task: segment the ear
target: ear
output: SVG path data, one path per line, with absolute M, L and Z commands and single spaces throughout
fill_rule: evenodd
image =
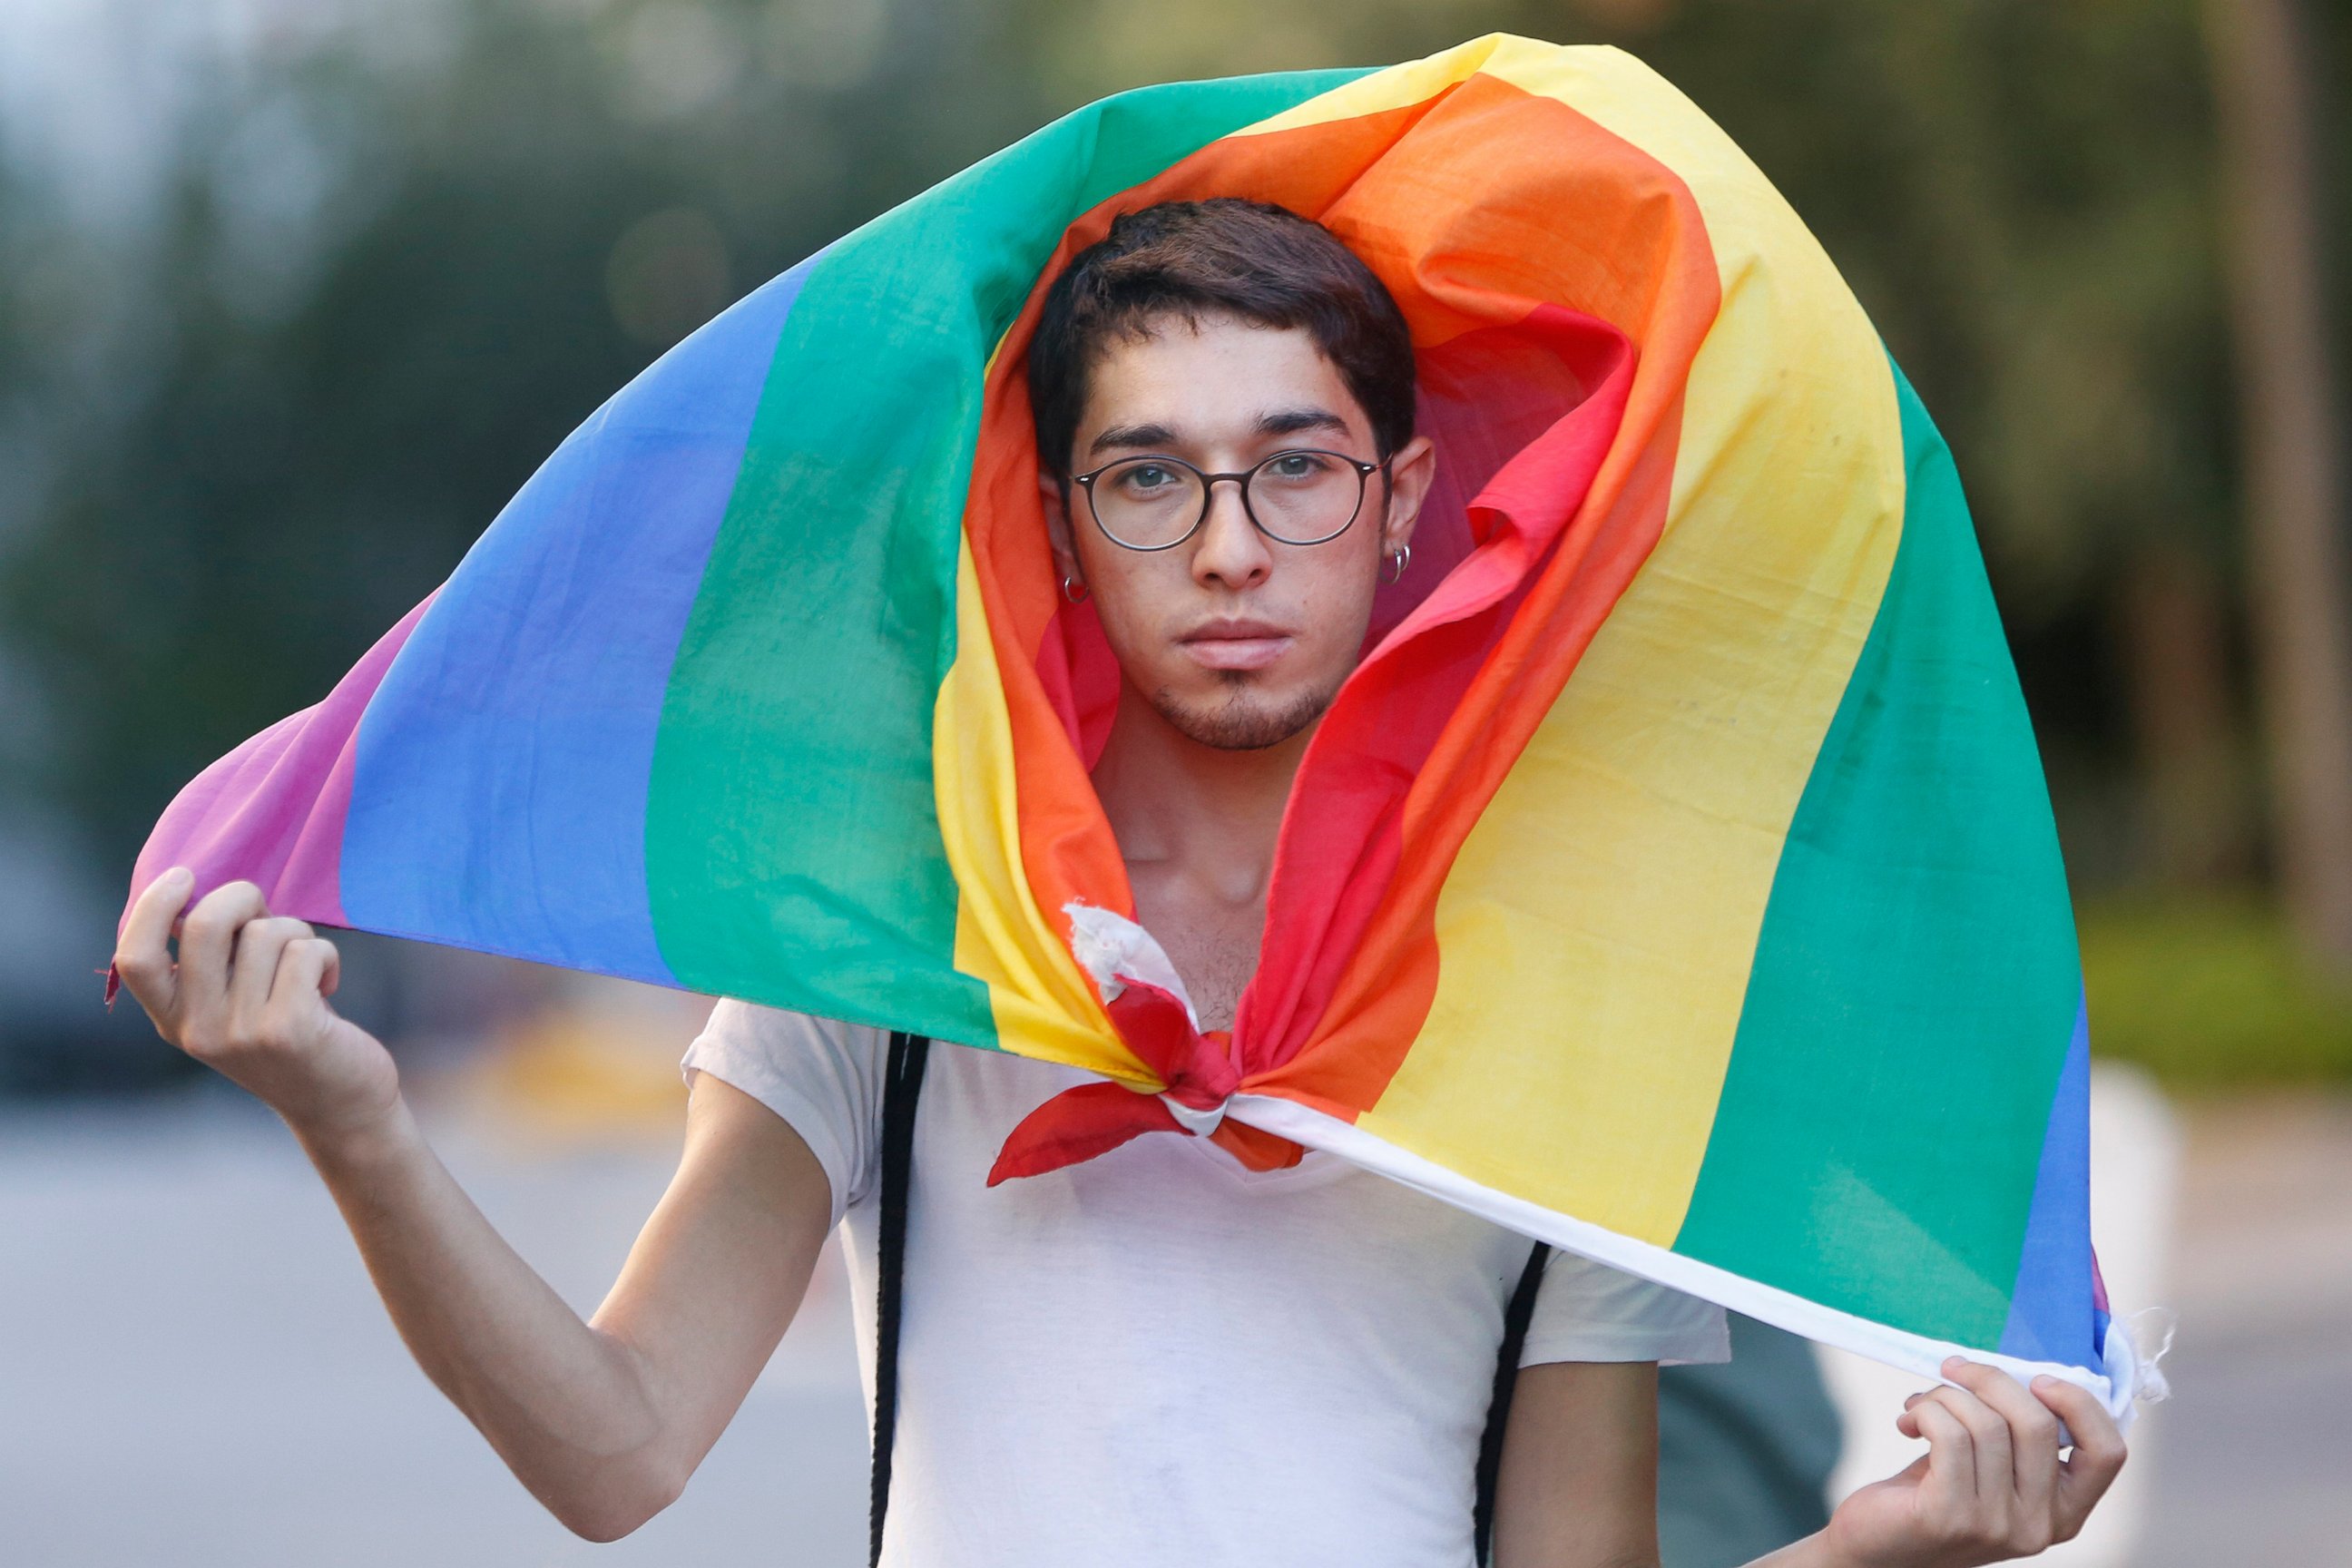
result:
M 1041 465 L 1038 470 L 1039 488 L 1050 548 L 1057 578 L 1085 582 L 1084 571 L 1077 555 L 1064 484 Z
M 1390 462 L 1389 503 L 1381 535 L 1381 552 L 1385 556 L 1409 545 L 1421 510 L 1436 474 L 1436 458 L 1433 441 L 1426 435 L 1418 436 L 1395 453 Z

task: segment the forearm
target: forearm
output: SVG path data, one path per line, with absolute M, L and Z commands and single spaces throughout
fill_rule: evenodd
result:
M 164 1037 L 270 1104 L 294 1130 L 337 1201 L 397 1329 L 427 1374 L 478 1427 L 520 1479 L 571 1529 L 601 1541 L 625 1533 L 667 1503 L 733 1413 L 792 1317 L 830 1222 L 830 1192 L 823 1168 L 803 1141 L 758 1101 L 725 1087 L 692 1097 L 682 1165 L 593 1324 L 583 1321 L 508 1247 L 428 1149 L 400 1092 L 397 1068 L 381 1043 L 328 1005 L 340 981 L 340 954 L 302 921 L 271 915 L 254 883 L 225 883 L 182 914 L 194 880 L 185 867 L 158 877 L 135 900 L 118 943 L 115 968 Z
M 401 1336 L 428 1376 L 467 1415 L 527 1488 L 570 1528 L 600 1540 L 622 1535 L 668 1502 L 684 1481 L 685 1463 L 666 1450 L 664 1422 L 642 1363 L 626 1343 L 583 1321 L 506 1243 L 431 1151 L 403 1100 L 372 1127 L 331 1136 L 297 1134 L 332 1194 Z

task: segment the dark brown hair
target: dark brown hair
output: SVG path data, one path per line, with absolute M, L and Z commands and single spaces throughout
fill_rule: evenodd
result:
M 1262 327 L 1306 329 L 1339 374 L 1369 418 L 1380 457 L 1386 458 L 1413 435 L 1415 372 L 1409 330 L 1392 296 L 1365 263 L 1321 225 L 1273 205 L 1232 196 L 1158 204 L 1117 216 L 1106 237 L 1077 254 L 1050 287 L 1028 354 L 1027 369 L 1040 461 L 1049 473 L 1066 479 L 1071 449 L 1087 397 L 1088 372 L 1107 341 L 1147 333 L 1152 318 L 1169 313 L 1196 322 L 1204 314 L 1224 312 Z

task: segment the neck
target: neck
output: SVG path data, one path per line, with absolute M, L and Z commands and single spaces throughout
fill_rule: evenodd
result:
M 1171 726 L 1140 693 L 1123 682 L 1116 722 L 1091 777 L 1128 866 L 1177 872 L 1218 900 L 1244 905 L 1264 898 L 1290 786 L 1316 727 L 1312 724 L 1276 746 L 1246 752 L 1204 746 Z

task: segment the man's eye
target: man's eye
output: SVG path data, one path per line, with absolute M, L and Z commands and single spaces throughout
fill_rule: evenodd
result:
M 1155 465 L 1147 465 L 1128 469 L 1120 476 L 1120 483 L 1131 490 L 1141 493 L 1165 488 L 1174 481 L 1174 476 L 1168 468 Z
M 1270 468 L 1276 477 L 1288 479 L 1305 479 L 1325 471 L 1329 466 L 1328 462 L 1318 455 L 1306 452 L 1281 454 L 1273 460 Z

